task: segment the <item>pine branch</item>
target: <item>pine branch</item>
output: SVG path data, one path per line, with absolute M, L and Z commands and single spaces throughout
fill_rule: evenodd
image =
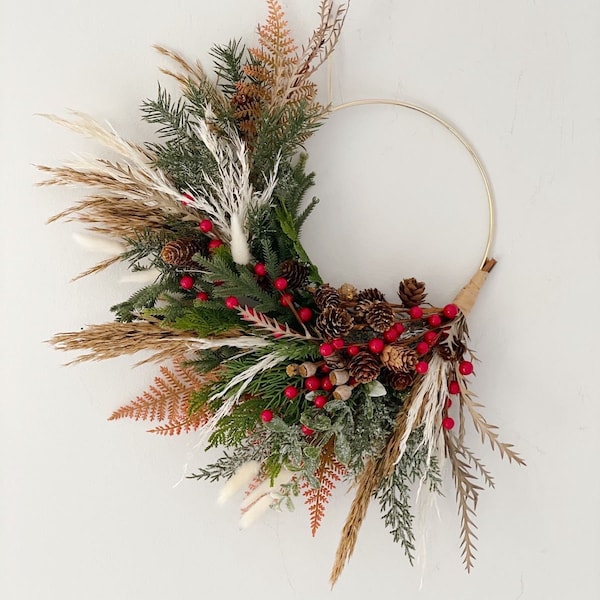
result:
M 314 475 L 319 482 L 319 486 L 315 488 L 310 485 L 307 480 L 303 480 L 302 489 L 305 498 L 305 502 L 308 506 L 312 536 L 315 536 L 324 516 L 326 507 L 329 501 L 337 482 L 345 475 L 346 471 L 345 467 L 337 461 L 332 438 L 321 450 L 321 455 L 319 465 Z

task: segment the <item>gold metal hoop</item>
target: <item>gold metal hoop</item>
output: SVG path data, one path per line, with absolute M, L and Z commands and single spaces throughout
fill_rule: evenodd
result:
M 473 147 L 459 131 L 447 121 L 438 115 L 420 106 L 414 104 L 393 99 L 361 99 L 330 107 L 327 113 L 332 114 L 347 108 L 366 105 L 390 105 L 403 107 L 415 111 L 432 119 L 441 125 L 455 137 L 468 152 L 475 163 L 482 179 L 487 197 L 488 215 L 488 234 L 482 261 L 481 259 L 480 270 L 483 270 L 490 259 L 489 255 L 493 239 L 495 227 L 495 219 L 494 198 L 491 183 L 482 161 L 480 157 Z

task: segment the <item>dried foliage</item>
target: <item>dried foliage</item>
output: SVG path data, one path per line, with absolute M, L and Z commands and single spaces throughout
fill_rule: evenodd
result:
M 165 366 L 160 367 L 161 376 L 156 377 L 152 386 L 130 403 L 113 412 L 108 420 L 115 420 L 125 418 L 149 421 L 159 421 L 160 425 L 148 431 L 164 435 L 176 435 L 196 430 L 208 420 L 209 416 L 207 407 L 202 407 L 199 411 L 191 412 L 191 395 L 207 383 L 207 377 L 199 376 L 193 369 L 184 367 L 182 362 L 178 361 L 171 370 Z
M 346 468 L 337 460 L 332 439 L 322 448 L 319 466 L 314 475 L 319 482 L 319 487 L 313 487 L 309 482 L 305 480 L 302 485 L 302 490 L 308 509 L 310 517 L 311 532 L 314 537 L 318 529 L 324 516 L 326 507 L 329 501 L 336 484 L 346 472 Z
M 80 331 L 56 334 L 49 342 L 59 350 L 84 352 L 67 365 L 94 360 L 104 360 L 124 355 L 134 354 L 141 351 L 149 351 L 153 353 L 150 357 L 139 363 L 158 362 L 180 356 L 184 353 L 188 346 L 197 342 L 192 332 L 159 327 L 154 323 L 143 321 L 138 321 L 130 323 L 110 323 L 91 325 Z

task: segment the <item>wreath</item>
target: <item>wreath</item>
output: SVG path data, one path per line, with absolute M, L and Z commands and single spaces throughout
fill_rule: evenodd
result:
M 160 374 L 145 393 L 114 412 L 109 419 L 133 418 L 156 422 L 150 431 L 163 435 L 198 432 L 207 448 L 222 448 L 221 458 L 189 475 L 199 480 L 227 481 L 218 498 L 223 502 L 245 487 L 240 524 L 247 526 L 268 508 L 293 507 L 293 499 L 301 495 L 307 505 L 312 535 L 317 531 L 337 482 L 350 480 L 357 491 L 342 533 L 331 577 L 334 584 L 351 554 L 371 499 L 378 501 L 386 527 L 414 561 L 413 495 L 441 491 L 443 463 L 448 462 L 456 488 L 464 566 L 470 571 L 474 560 L 475 510 L 482 483 L 493 487 L 493 477 L 464 442 L 468 424 L 504 458 L 524 465 L 512 446 L 500 441 L 495 427 L 487 422 L 469 389 L 474 357 L 469 345 L 466 318 L 476 294 L 495 261 L 486 258 L 470 283 L 453 301 L 440 308 L 427 303 L 425 284 L 412 277 L 400 280 L 396 302 L 374 288 L 358 290 L 351 284 L 334 285 L 323 281 L 300 241 L 300 232 L 318 201 L 303 202 L 315 176 L 307 170 L 303 145 L 332 110 L 319 102 L 312 76 L 334 51 L 346 16 L 346 7 L 321 0 L 318 26 L 302 48 L 295 45 L 278 0 L 267 0 L 268 18 L 258 29 L 258 45 L 248 49 L 238 40 L 212 47 L 215 78 L 173 51 L 156 47 L 174 66 L 162 71 L 178 82 L 182 96 L 176 100 L 160 86 L 157 98 L 142 103 L 143 118 L 158 127 L 159 142 L 138 146 L 80 112 L 67 119 L 49 116 L 53 121 L 95 139 L 119 156 L 117 160 L 81 158 L 57 167 L 40 167 L 48 176 L 43 185 L 83 185 L 92 192 L 50 220 L 77 220 L 96 236 L 79 239 L 112 253 L 80 276 L 95 273 L 124 260 L 144 287 L 112 308 L 116 321 L 56 335 L 51 341 L 57 349 L 81 352 L 73 362 L 104 359 L 146 351 L 145 361 L 161 362 Z

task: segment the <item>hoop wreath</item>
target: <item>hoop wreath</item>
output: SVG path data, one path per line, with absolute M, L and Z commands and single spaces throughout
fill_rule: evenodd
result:
M 158 126 L 159 142 L 140 147 L 80 112 L 67 119 L 49 116 L 52 120 L 102 143 L 117 154 L 117 160 L 81 159 L 56 167 L 38 167 L 49 176 L 41 185 L 81 185 L 92 189 L 91 193 L 50 220 L 78 220 L 94 235 L 77 237 L 85 244 L 109 255 L 80 276 L 90 275 L 125 260 L 142 286 L 133 296 L 112 307 L 116 321 L 54 336 L 54 347 L 81 353 L 72 363 L 145 352 L 141 362 L 159 362 L 161 372 L 146 392 L 114 412 L 109 419 L 133 418 L 154 422 L 151 431 L 163 435 L 193 433 L 202 445 L 224 450 L 217 462 L 199 468 L 190 478 L 224 482 L 218 501 L 224 502 L 243 489 L 241 525 L 246 527 L 268 508 L 292 507 L 296 497 L 305 499 L 313 536 L 319 527 L 336 484 L 343 479 L 354 485 L 355 497 L 343 529 L 331 576 L 334 585 L 356 545 L 358 532 L 372 498 L 379 504 L 385 524 L 412 563 L 415 557 L 413 491 L 420 497 L 441 492 L 444 464 L 448 464 L 456 489 L 464 566 L 470 571 L 474 562 L 475 509 L 483 483 L 493 487 L 493 477 L 465 443 L 468 425 L 511 463 L 525 464 L 510 444 L 499 441 L 497 428 L 487 422 L 469 389 L 475 359 L 468 345 L 467 317 L 495 261 L 489 257 L 494 228 L 494 203 L 490 182 L 479 156 L 458 130 L 437 115 L 417 105 L 386 99 L 361 100 L 333 107 L 320 105 L 312 76 L 335 50 L 347 9 L 322 0 L 318 27 L 300 51 L 292 38 L 279 2 L 267 0 L 268 18 L 258 29 L 258 45 L 247 50 L 236 40 L 212 49 L 215 77 L 209 77 L 202 67 L 161 46 L 156 49 L 174 65 L 162 70 L 180 86 L 181 98 L 175 100 L 160 86 L 157 98 L 143 103 L 143 118 Z M 444 126 L 464 147 L 475 162 L 483 182 L 489 211 L 488 238 L 479 269 L 453 300 L 440 308 L 427 303 L 425 284 L 412 277 L 400 280 L 396 299 L 387 298 L 378 288 L 357 289 L 350 283 L 324 282 L 301 243 L 300 233 L 317 201 L 303 203 L 316 175 L 307 171 L 303 145 L 330 113 L 363 104 L 388 104 L 414 110 Z

